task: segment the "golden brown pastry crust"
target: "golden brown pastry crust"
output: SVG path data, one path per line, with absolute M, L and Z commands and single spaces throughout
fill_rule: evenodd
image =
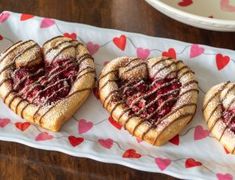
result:
M 176 135 L 188 124 L 193 117 L 196 111 L 198 94 L 198 84 L 196 80 L 193 72 L 181 61 L 177 61 L 173 59 L 166 59 L 165 57 L 153 58 L 144 61 L 137 58 L 121 57 L 113 60 L 104 67 L 99 77 L 99 91 L 100 99 L 103 105 L 111 114 L 114 120 L 120 123 L 133 135 L 150 143 L 158 146 L 163 144 Z M 155 128 L 150 127 L 149 123 L 148 123 L 141 118 L 137 116 L 129 117 L 124 105 L 122 102 L 111 102 L 112 96 L 112 92 L 118 91 L 118 86 L 116 82 L 119 78 L 126 79 L 130 78 L 150 76 L 150 78 L 157 74 L 157 78 L 164 78 L 170 73 L 174 73 L 178 73 L 179 80 L 182 85 L 179 95 L 180 96 L 175 105 L 173 106 L 172 111 L 159 121 L 162 122 Z M 134 70 L 129 71 L 131 66 Z
M 222 118 L 223 108 L 226 109 L 235 108 L 235 83 L 228 82 L 224 82 L 224 83 L 219 84 L 212 87 L 206 94 L 204 100 L 203 106 L 203 110 L 204 118 L 208 125 L 208 127 L 211 132 L 216 138 L 219 141 L 223 144 L 228 151 L 234 154 L 235 152 L 235 134 L 228 127 L 223 121 Z
M 95 78 L 95 69 L 93 59 L 84 45 L 75 40 L 63 36 L 59 36 L 51 39 L 46 42 L 41 49 L 39 45 L 32 40 L 26 41 L 21 41 L 15 44 L 3 52 L 0 57 L 0 96 L 3 100 L 5 104 L 9 106 L 13 111 L 24 119 L 39 125 L 44 128 L 49 130 L 56 131 L 60 130 L 61 126 L 72 116 L 89 95 L 94 84 Z M 27 65 L 36 64 L 44 59 L 47 61 L 55 61 L 58 59 L 68 58 L 73 57 L 79 64 L 79 70 L 77 78 L 71 88 L 69 93 L 65 98 L 58 101 L 53 104 L 40 106 L 30 103 L 18 96 L 13 90 L 8 78 L 11 78 L 12 71 L 9 67 L 21 67 Z

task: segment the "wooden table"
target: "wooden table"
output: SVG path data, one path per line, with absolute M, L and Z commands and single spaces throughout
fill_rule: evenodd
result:
M 205 44 L 213 46 L 235 49 L 235 33 L 214 32 L 195 28 L 179 23 L 163 15 L 154 9 L 142 0 L 63 0 L 17 0 L 1 0 L 0 11 L 6 10 L 18 12 L 27 13 L 69 21 L 83 23 L 106 28 L 113 28 L 128 31 L 142 33 L 153 36 L 163 37 L 175 39 L 188 42 Z M 20 144 L 0 141 L 0 179 L 31 179 L 35 178 L 46 179 L 131 179 L 165 179 L 172 180 L 177 179 L 172 177 L 160 174 L 143 172 L 131 169 L 120 165 L 106 164 L 83 158 L 72 157 L 58 152 L 52 152 L 34 149 Z

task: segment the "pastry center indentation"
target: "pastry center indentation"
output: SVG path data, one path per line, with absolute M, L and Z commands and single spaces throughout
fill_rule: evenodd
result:
M 13 90 L 18 93 L 16 94 L 24 99 L 25 99 L 31 103 L 38 105 L 51 104 L 65 97 L 69 94 L 71 88 L 76 79 L 78 73 L 79 67 L 78 63 L 74 59 L 70 58 L 68 59 L 63 59 L 55 61 L 50 64 L 45 61 L 40 64 L 28 67 L 16 68 L 12 75 L 12 82 Z

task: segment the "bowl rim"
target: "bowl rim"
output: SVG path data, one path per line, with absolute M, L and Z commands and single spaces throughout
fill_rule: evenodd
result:
M 151 2 L 156 4 L 160 7 L 165 9 L 169 9 L 168 10 L 185 17 L 188 17 L 193 19 L 197 19 L 201 21 L 203 21 L 207 23 L 214 23 L 222 25 L 235 25 L 235 20 L 226 20 L 214 18 L 211 18 L 197 15 L 181 10 L 169 5 L 165 3 L 160 0 L 146 0 L 147 2 Z

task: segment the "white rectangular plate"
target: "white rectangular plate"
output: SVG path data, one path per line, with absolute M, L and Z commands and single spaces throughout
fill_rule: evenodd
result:
M 145 36 L 144 35 L 94 27 L 82 24 L 62 22 L 58 20 L 8 12 L 4 11 L 0 16 L 0 50 L 2 51 L 17 41 L 32 39 L 41 44 L 52 37 L 63 34 L 68 35 L 85 43 L 94 57 L 98 75 L 105 62 L 109 61 L 119 56 L 138 56 L 143 58 L 159 56 L 164 52 L 169 55 L 174 56 L 178 59 L 182 59 L 196 74 L 199 82 L 200 89 L 200 96 L 197 113 L 191 124 L 185 128 L 181 134 L 162 147 L 154 147 L 144 142 L 139 142 L 126 131 L 117 127 L 110 123 L 109 116 L 95 96 L 92 93 L 89 98 L 69 122 L 65 124 L 61 131 L 57 133 L 53 133 L 40 128 L 32 124 L 21 124 L 25 122 L 12 112 L 0 101 L 0 140 L 18 142 L 33 147 L 41 149 L 59 151 L 73 156 L 90 158 L 103 162 L 120 164 L 140 170 L 152 172 L 160 172 L 184 179 L 218 179 L 222 180 L 235 178 L 235 156 L 226 153 L 223 147 L 209 134 L 201 112 L 204 93 L 212 86 L 218 83 L 229 80 L 235 81 L 235 52 L 230 50 L 214 48 L 203 45 L 191 44 L 168 39 Z M 127 158 L 122 155 L 127 152 L 134 156 Z M 25 127 L 20 129 L 19 125 Z

